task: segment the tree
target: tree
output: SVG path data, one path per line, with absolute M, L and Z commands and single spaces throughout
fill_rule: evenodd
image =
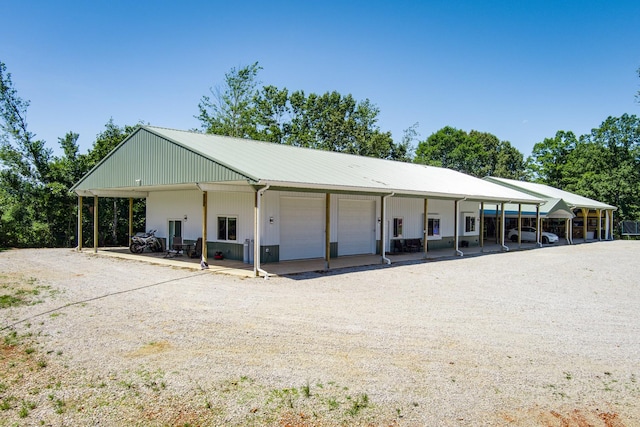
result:
M 205 132 L 254 139 L 303 147 L 390 159 L 407 160 L 408 147 L 394 144 L 390 132 L 383 132 L 377 125 L 379 109 L 367 99 L 361 102 L 356 101 L 351 94 L 344 96 L 335 91 L 320 95 L 312 93 L 307 95 L 301 90 L 292 92 L 272 86 L 264 86 L 258 90 L 257 74 L 261 69 L 257 62 L 250 66 L 232 70 L 226 74 L 224 87 L 210 90 L 214 97 L 204 96 L 199 105 L 199 119 Z
M 636 95 L 636 101 L 640 103 L 640 90 L 639 90 Z M 637 71 L 640 78 L 640 67 Z
M 564 178 L 567 190 L 613 205 L 619 208 L 616 218 L 620 220 L 628 219 L 633 220 L 640 218 L 640 120 L 637 116 L 624 114 L 620 117 L 608 117 L 599 128 L 592 129 L 591 134 L 583 136 L 570 156 L 568 160 Z
M 49 161 L 52 155 L 51 150 L 45 148 L 45 142 L 35 139 L 35 135 L 28 130 L 26 119 L 26 113 L 29 103 L 19 97 L 4 63 L 0 62 L 0 161 L 2 165 L 0 172 L 0 181 L 3 201 L 1 218 L 2 246 L 9 245 L 16 246 L 33 245 L 48 246 L 53 244 L 53 236 L 49 227 L 49 211 L 46 206 L 47 194 L 45 185 L 49 177 Z
M 465 147 L 468 143 L 468 136 L 465 131 L 447 126 L 429 136 L 426 140 L 419 143 L 417 147 L 414 162 L 422 164 L 447 168 L 451 168 L 457 170 L 465 169 L 461 161 L 460 151 L 463 151 L 457 147 Z
M 274 86 L 265 86 L 256 94 L 253 100 L 255 111 L 256 127 L 250 134 L 251 138 L 258 140 L 277 143 L 284 143 L 290 130 L 290 126 L 287 119 L 290 113 L 290 108 L 288 102 L 288 89 L 279 89 Z
M 226 73 L 224 87 L 210 88 L 211 96 L 203 96 L 198 106 L 200 113 L 197 117 L 201 122 L 203 130 L 207 133 L 245 138 L 249 138 L 257 134 L 257 120 L 254 102 L 256 88 L 258 84 L 257 75 L 262 68 L 256 63 L 239 69 L 232 68 L 230 72 Z
M 617 207 L 616 221 L 628 219 L 637 220 L 640 216 L 640 118 L 625 114 L 620 117 L 609 117 L 597 128 L 592 129 L 591 133 L 576 138 L 572 132 L 558 131 L 555 138 L 547 138 L 541 143 L 535 145 L 532 155 L 528 160 L 528 167 L 539 182 L 609 204 Z
M 564 188 L 564 183 L 563 178 L 565 175 L 564 169 L 567 164 L 570 154 L 576 147 L 578 140 L 573 132 L 569 131 L 558 131 L 554 138 L 546 138 L 541 142 L 535 144 L 531 155 L 527 160 L 527 167 L 534 180 L 558 188 Z
M 524 175 L 524 166 L 523 155 L 507 141 L 501 141 L 493 134 L 473 130 L 468 133 L 450 126 L 446 126 L 428 137 L 425 141 L 420 142 L 417 147 L 414 162 L 453 169 L 467 174 L 481 178 L 485 176 L 495 176 L 514 179 L 521 179 Z
M 128 231 L 128 213 L 129 205 L 119 198 L 100 198 L 98 209 L 99 214 L 98 223 L 100 245 L 128 245 L 126 238 Z M 105 125 L 105 129 L 96 136 L 96 140 L 86 156 L 87 171 L 98 163 L 139 127 L 127 125 L 121 127 L 115 124 L 112 118 Z M 144 229 L 144 201 L 138 199 L 134 204 L 134 227 Z M 93 218 L 85 218 L 87 228 L 93 222 Z M 92 238 L 90 233 L 82 233 L 87 239 Z M 108 234 L 104 230 L 109 230 Z

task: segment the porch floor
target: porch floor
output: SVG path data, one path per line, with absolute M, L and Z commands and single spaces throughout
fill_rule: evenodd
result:
M 171 257 L 166 257 L 166 253 L 155 253 L 147 252 L 140 254 L 132 254 L 127 247 L 104 247 L 98 249 L 98 255 L 141 261 L 155 264 L 172 266 L 178 268 L 186 268 L 200 270 L 200 259 L 192 259 L 183 255 Z M 325 259 L 307 259 L 303 260 L 285 261 L 261 264 L 261 268 L 271 275 L 288 275 L 318 271 L 325 271 Z M 423 252 L 405 253 L 387 253 L 386 255 L 392 264 L 422 262 L 458 258 L 452 248 L 427 251 L 426 257 Z M 222 260 L 214 260 L 211 256 L 208 260 L 209 268 L 211 272 L 227 274 L 244 277 L 254 277 L 253 265 L 239 261 L 226 259 Z M 330 270 L 354 267 L 380 265 L 382 260 L 380 255 L 353 255 L 330 259 Z M 475 246 L 463 248 L 459 248 L 465 256 L 477 256 L 503 252 L 502 247 L 494 242 L 485 242 L 484 247 Z M 535 249 L 538 246 L 534 243 L 525 243 L 519 244 L 506 241 L 505 245 L 512 251 Z M 559 243 L 543 246 L 566 245 L 566 239 L 560 239 Z M 93 253 L 93 248 L 83 248 L 84 253 Z M 584 243 L 583 239 L 574 239 L 574 244 Z

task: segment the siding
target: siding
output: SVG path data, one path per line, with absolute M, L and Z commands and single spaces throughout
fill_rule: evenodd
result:
M 247 180 L 245 176 L 207 158 L 170 141 L 143 130 L 139 130 L 124 143 L 119 146 L 102 162 L 88 174 L 83 179 L 75 188 L 81 190 L 140 187 L 162 185 L 187 184 L 194 184 L 198 182 L 217 182 Z

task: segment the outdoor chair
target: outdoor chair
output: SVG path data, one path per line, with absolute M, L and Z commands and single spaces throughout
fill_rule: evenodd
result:
M 420 250 L 421 246 L 420 239 L 407 239 L 405 242 L 405 246 L 407 251 L 410 252 L 417 252 Z
M 187 252 L 191 246 L 191 244 L 184 244 L 181 236 L 175 236 L 172 238 L 172 242 L 166 256 L 164 257 L 172 257 L 184 255 L 183 254 L 186 247 Z
M 399 239 L 394 239 L 393 242 L 393 247 L 392 252 L 395 253 L 400 253 L 404 252 L 404 248 L 401 240 Z
M 200 258 L 202 254 L 202 238 L 198 238 L 196 242 L 194 250 L 189 253 L 190 258 Z

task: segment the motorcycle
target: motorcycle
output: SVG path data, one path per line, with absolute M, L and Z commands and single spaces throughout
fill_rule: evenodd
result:
M 146 233 L 138 233 L 131 238 L 130 252 L 136 254 L 142 253 L 146 248 L 153 252 L 162 252 L 162 245 L 159 239 L 155 235 L 156 230 L 151 230 Z

